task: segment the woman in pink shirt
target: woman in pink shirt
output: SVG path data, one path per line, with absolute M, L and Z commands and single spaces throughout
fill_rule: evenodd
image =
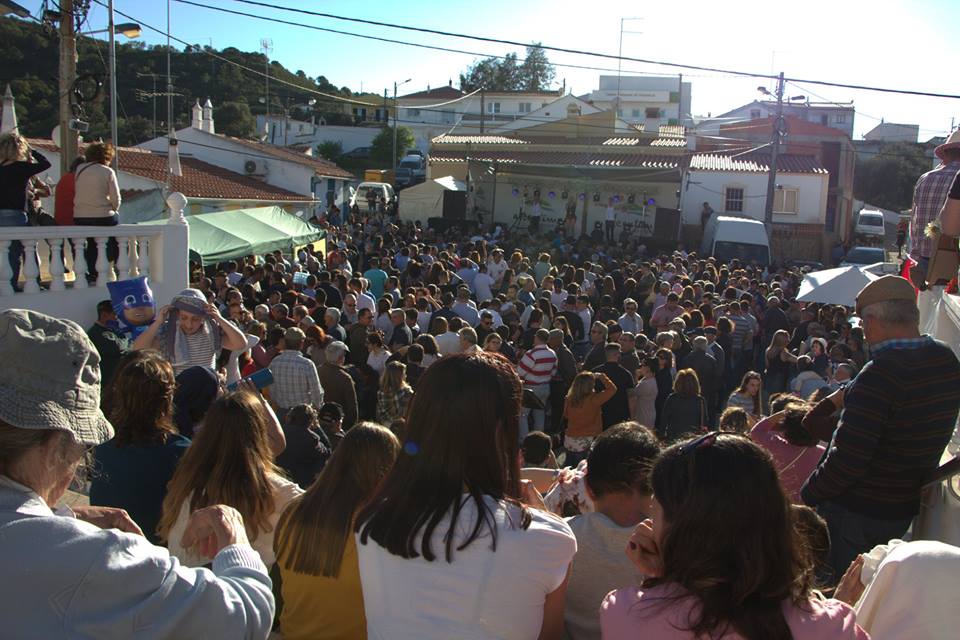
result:
M 671 446 L 663 452 L 650 473 L 654 493 L 652 518 L 640 523 L 628 542 L 627 556 L 647 579 L 638 587 L 628 587 L 609 593 L 601 605 L 602 637 L 606 640 L 649 638 L 661 640 L 708 638 L 721 640 L 865 640 L 870 637 L 856 624 L 854 611 L 841 601 L 820 599 L 814 592 L 813 559 L 809 545 L 798 535 L 792 510 L 780 484 L 773 460 L 765 450 L 739 434 L 715 432 Z
M 792 503 L 801 504 L 800 491 L 804 483 L 816 468 L 826 448 L 819 444 L 816 438 L 802 426 L 802 420 L 809 411 L 810 407 L 804 404 L 791 404 L 781 411 L 758 422 L 750 432 L 750 438 L 770 452 L 773 458 L 785 492 Z

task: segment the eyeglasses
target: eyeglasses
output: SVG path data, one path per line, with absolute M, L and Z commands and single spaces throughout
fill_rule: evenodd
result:
M 678 452 L 678 456 L 684 456 L 702 446 L 709 446 L 715 443 L 720 431 L 712 431 L 697 438 L 679 447 Z

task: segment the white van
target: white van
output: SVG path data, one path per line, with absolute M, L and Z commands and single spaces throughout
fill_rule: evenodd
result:
M 855 235 L 867 237 L 872 240 L 878 239 L 882 240 L 885 236 L 885 232 L 884 217 L 882 212 L 878 210 L 866 209 L 862 209 L 858 214 L 854 232 L 855 230 Z
M 707 223 L 701 245 L 701 255 L 712 256 L 723 263 L 737 257 L 743 263 L 755 263 L 767 266 L 770 262 L 770 248 L 768 236 L 764 224 L 757 220 L 714 214 Z

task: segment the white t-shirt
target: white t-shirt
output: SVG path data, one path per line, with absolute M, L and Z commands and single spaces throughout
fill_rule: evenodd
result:
M 607 206 L 605 214 L 605 221 L 615 221 L 616 215 L 615 208 L 611 206 Z
M 624 555 L 628 540 L 636 527 L 620 527 L 601 512 L 592 512 L 566 519 L 576 537 L 578 546 L 568 583 L 565 607 L 565 636 L 574 640 L 601 640 L 599 604 L 610 591 L 629 586 L 639 586 L 644 577 Z
M 265 565 L 270 568 L 276 560 L 273 548 L 273 543 L 276 526 L 280 516 L 291 501 L 304 492 L 297 484 L 279 476 L 274 475 L 269 477 L 273 488 L 274 500 L 274 510 L 268 519 L 270 530 L 265 532 L 261 530 L 255 540 L 251 540 L 250 544 L 260 555 Z M 202 557 L 191 549 L 184 548 L 181 544 L 182 539 L 190 513 L 189 507 L 190 497 L 182 505 L 176 521 L 170 530 L 168 547 L 170 554 L 177 557 L 184 566 L 199 567 L 210 563 L 210 559 Z
M 520 511 L 518 507 L 486 498 L 494 514 L 498 529 L 495 553 L 491 550 L 489 531 L 461 551 L 454 550 L 452 563 L 446 562 L 443 540 L 449 521 L 446 517 L 433 532 L 432 547 L 437 557 L 432 563 L 421 558 L 405 559 L 391 554 L 371 539 L 364 545 L 356 535 L 368 639 L 450 640 L 532 639 L 538 637 L 543 621 L 543 607 L 546 596 L 562 585 L 576 548 L 576 540 L 569 526 L 560 519 L 540 511 L 530 509 L 532 520 L 527 530 L 519 529 Z M 454 538 L 455 546 L 467 538 L 477 516 L 475 502 L 465 496 Z
M 480 272 L 476 276 L 473 283 L 477 300 L 481 302 L 487 300 L 491 300 L 493 297 L 491 287 L 494 283 L 494 279 L 487 273 Z

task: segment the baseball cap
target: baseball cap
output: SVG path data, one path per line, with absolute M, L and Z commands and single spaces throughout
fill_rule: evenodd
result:
M 0 368 L 0 420 L 15 428 L 39 430 L 60 430 L 69 432 L 77 443 L 86 446 L 96 446 L 114 437 L 113 427 L 99 408 L 101 380 L 99 353 L 81 327 L 72 321 L 54 318 L 34 311 L 12 309 L 0 312 L 0 360 L 17 365 Z
M 860 290 L 856 297 L 856 311 L 859 316 L 865 307 L 878 302 L 897 300 L 916 302 L 917 296 L 916 291 L 911 283 L 903 277 L 895 275 L 885 275 L 869 283 Z
M 340 357 L 340 356 L 349 352 L 348 346 L 343 341 L 333 341 L 327 345 L 325 351 L 328 361 L 334 361 Z

